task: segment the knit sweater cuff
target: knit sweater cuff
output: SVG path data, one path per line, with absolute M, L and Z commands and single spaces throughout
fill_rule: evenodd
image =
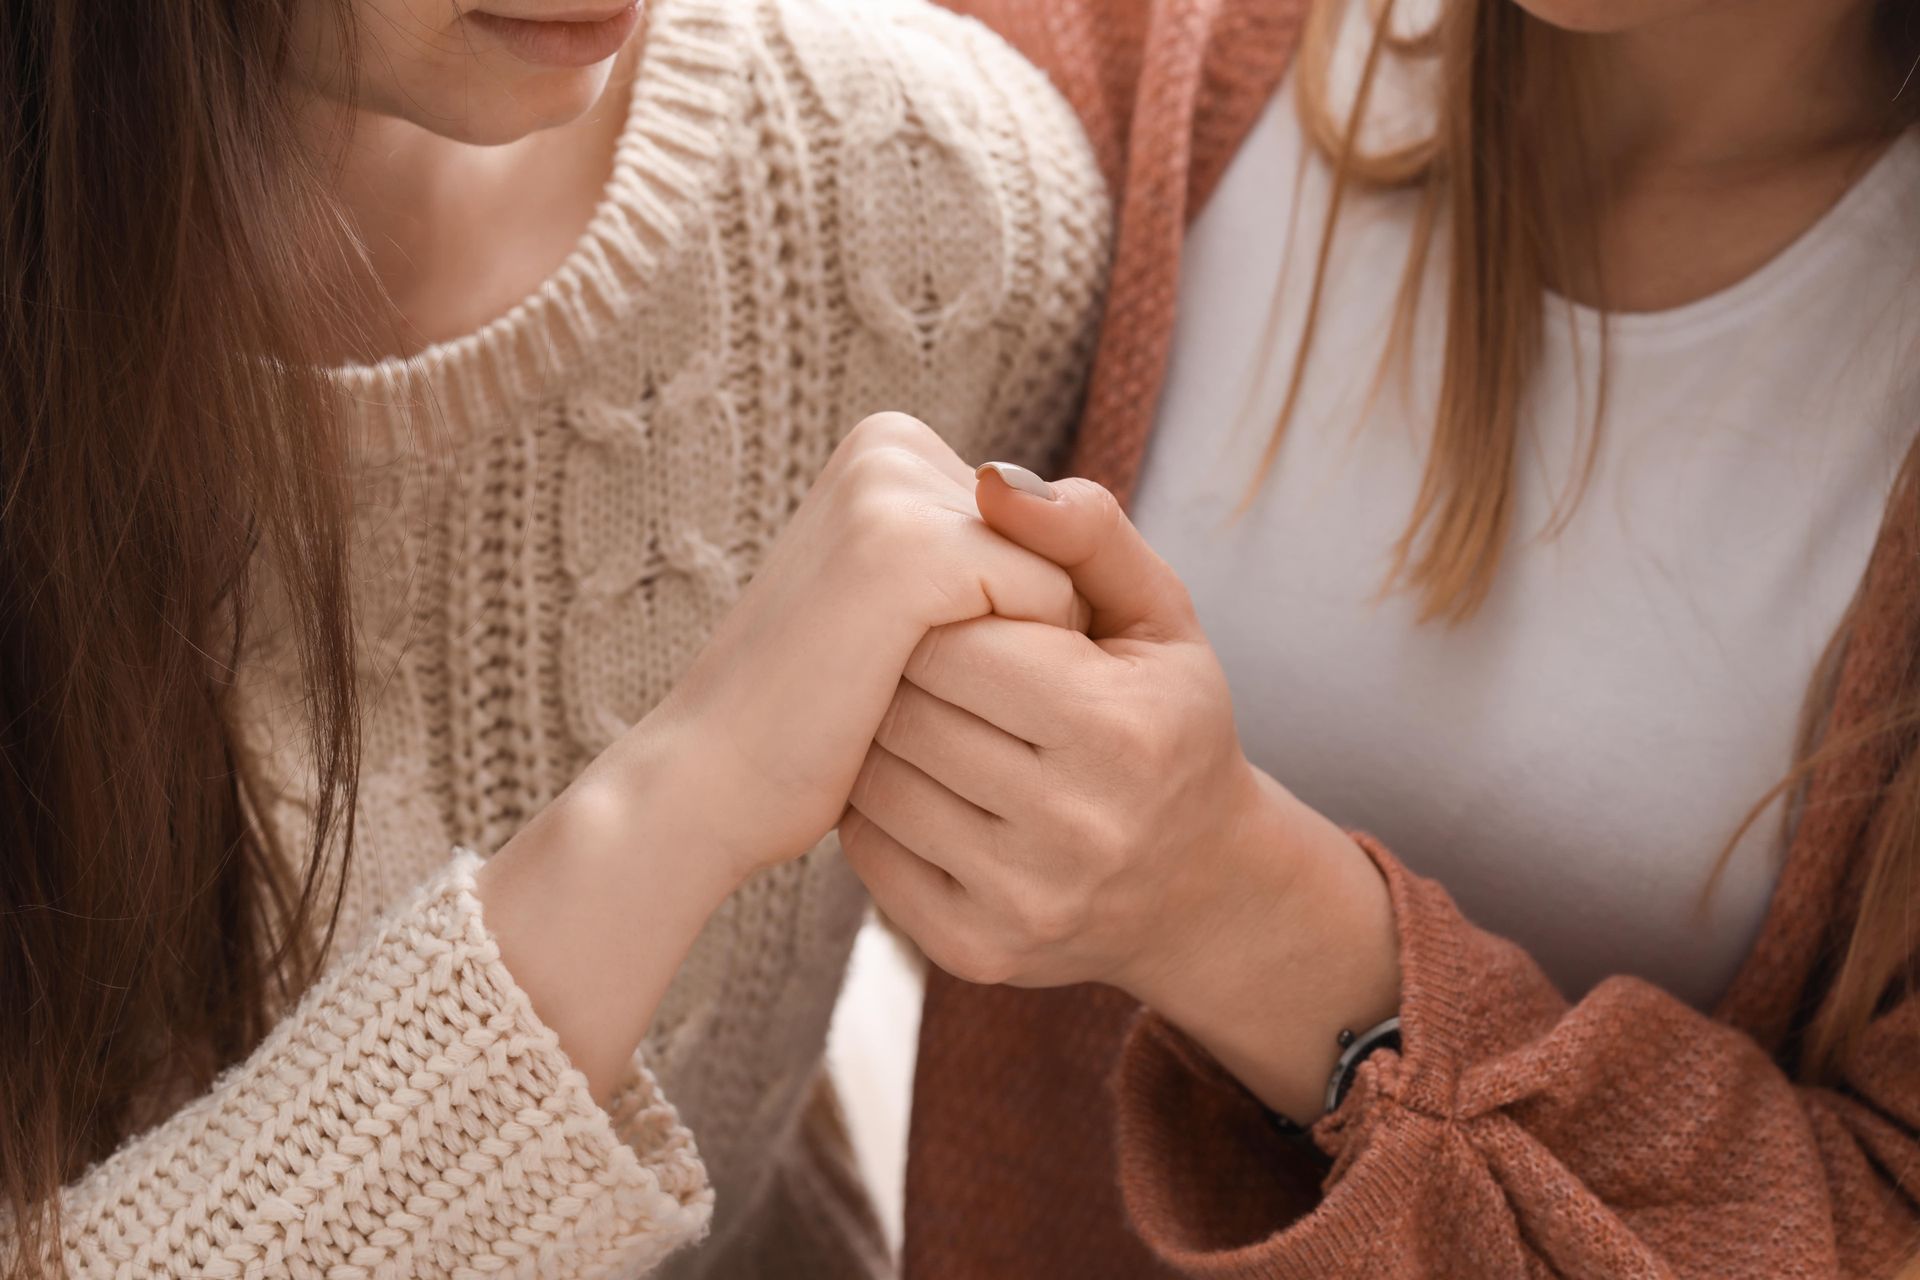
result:
M 1307 1277 L 1369 1273 L 1363 1263 L 1445 1154 L 1457 1083 L 1465 1064 L 1532 1021 L 1529 1015 L 1555 997 L 1527 979 L 1537 972 L 1519 949 L 1470 925 L 1440 885 L 1413 874 L 1369 837 L 1357 839 L 1387 880 L 1394 909 L 1402 973 L 1402 1052 L 1378 1051 L 1362 1064 L 1345 1102 L 1312 1130 L 1313 1143 L 1325 1154 L 1315 1169 L 1309 1144 L 1277 1134 L 1257 1100 L 1198 1045 L 1155 1014 L 1142 1014 L 1128 1035 L 1116 1074 L 1118 1158 L 1123 1195 L 1136 1231 L 1161 1259 L 1180 1272 L 1222 1277 Z M 1485 1009 L 1511 997 L 1507 1020 L 1483 1017 Z
M 442 1031 L 439 1046 L 464 1081 L 469 1105 L 502 1145 L 498 1188 L 488 1209 L 519 1225 L 515 1243 L 532 1247 L 497 1253 L 526 1259 L 544 1253 L 533 1274 L 633 1275 L 705 1233 L 713 1198 L 694 1140 L 640 1056 L 608 1109 L 594 1102 L 588 1084 L 502 963 L 496 941 L 484 925 L 473 884 L 481 859 L 463 851 L 421 897 L 422 914 L 449 945 L 447 981 L 434 982 L 442 966 L 434 963 L 422 977 L 421 1005 L 436 997 L 465 1016 Z M 458 1074 L 448 1081 L 461 1092 Z
M 691 1139 L 642 1066 L 621 1098 L 616 1117 L 600 1106 L 502 963 L 472 887 L 479 858 L 463 853 L 380 928 L 374 939 L 323 977 L 253 1055 L 158 1129 L 129 1143 L 67 1192 L 62 1225 L 70 1267 L 83 1274 L 228 1275 L 263 1273 L 443 1276 L 500 1275 L 633 1276 L 704 1232 L 712 1198 Z

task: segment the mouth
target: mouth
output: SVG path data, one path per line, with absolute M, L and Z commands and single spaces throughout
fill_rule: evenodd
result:
M 638 27 L 641 14 L 640 0 L 631 0 L 617 7 L 581 8 L 538 18 L 521 17 L 475 9 L 464 16 L 470 27 L 499 42 L 518 59 L 540 66 L 584 68 L 602 62 L 618 53 Z

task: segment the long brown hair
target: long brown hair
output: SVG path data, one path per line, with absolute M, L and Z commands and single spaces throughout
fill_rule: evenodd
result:
M 1296 74 L 1299 109 L 1310 139 L 1335 167 L 1327 220 L 1287 395 L 1259 471 L 1270 470 L 1297 404 L 1327 277 L 1339 210 L 1351 189 L 1415 188 L 1421 193 L 1415 237 L 1404 272 L 1386 361 L 1405 356 L 1432 244 L 1443 242 L 1449 271 L 1441 387 L 1433 443 L 1411 518 L 1397 545 L 1388 584 L 1413 592 L 1425 621 L 1464 620 L 1484 601 L 1511 533 L 1514 458 L 1524 390 L 1537 362 L 1548 288 L 1600 298 L 1599 251 L 1593 227 L 1568 226 L 1548 209 L 1602 206 L 1606 189 L 1576 141 L 1593 116 L 1562 35 L 1511 0 L 1442 0 L 1436 26 L 1411 35 L 1394 30 L 1394 0 L 1375 0 L 1374 30 L 1351 106 L 1336 113 L 1330 79 L 1338 28 L 1352 0 L 1320 0 L 1310 14 Z M 1884 795 L 1865 850 L 1860 908 L 1799 1047 L 1799 1070 L 1807 1079 L 1829 1079 L 1893 993 L 1916 982 L 1915 906 L 1920 899 L 1920 756 L 1910 753 Z M 1793 800 L 1817 771 L 1878 737 L 1920 733 L 1920 661 L 1908 663 L 1900 696 L 1872 722 L 1836 736 L 1825 731 L 1838 668 L 1861 607 L 1855 599 L 1806 694 L 1797 760 L 1788 775 L 1753 808 L 1726 851 L 1778 800 Z M 1376 153 L 1361 146 L 1363 123 L 1382 63 L 1392 56 L 1436 61 L 1439 112 L 1432 134 Z M 1911 0 L 1876 0 L 1872 16 L 1886 89 L 1888 137 L 1920 118 L 1920 95 L 1899 90 L 1920 56 L 1920 14 Z M 1547 534 L 1568 517 L 1592 466 L 1604 412 L 1606 348 L 1603 329 L 1595 417 L 1586 425 L 1585 465 L 1569 486 Z M 1901 468 L 1891 519 L 1914 519 L 1920 475 L 1920 442 Z
M 11 0 L 0 12 L 0 485 L 0 1098 L 0 1219 L 13 1218 L 0 1272 L 58 1270 L 57 1189 L 148 1119 L 159 1098 L 202 1086 L 260 1039 L 276 1007 L 307 982 L 337 906 L 338 875 L 323 874 L 321 850 L 349 845 L 357 745 L 341 455 L 311 341 L 324 294 L 290 300 L 289 283 L 320 280 L 324 177 L 302 156 L 287 88 L 297 0 L 178 0 L 129 6 L 86 0 Z M 228 703 L 258 565 L 267 564 L 292 607 L 318 783 L 312 850 L 282 859 L 255 829 Z

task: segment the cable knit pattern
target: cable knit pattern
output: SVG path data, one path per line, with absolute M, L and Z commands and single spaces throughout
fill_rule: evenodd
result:
M 816 1090 L 828 1021 L 866 898 L 832 844 L 749 883 L 715 915 L 665 997 L 625 1092 L 603 1112 L 502 967 L 467 888 L 475 861 L 449 849 L 495 849 L 668 690 L 733 601 L 843 433 L 868 412 L 901 408 L 938 426 L 962 455 L 1047 463 L 1065 438 L 1090 352 L 1104 278 L 1108 209 L 1102 178 L 1072 112 L 1038 73 L 983 27 L 915 0 L 657 0 L 610 179 L 590 225 L 565 263 L 534 295 L 480 331 L 409 358 L 335 371 L 353 447 L 359 667 L 367 704 L 359 827 L 338 936 L 356 947 L 242 1067 L 67 1190 L 65 1241 L 76 1274 L 376 1277 L 637 1275 L 708 1230 L 709 1241 L 664 1263 L 667 1275 L 881 1275 L 888 1267 L 871 1211 L 804 1113 Z M 289 852 L 304 849 L 313 805 L 289 627 L 266 581 L 241 679 L 244 744 L 261 765 L 261 824 Z
M 364 948 L 315 988 L 248 1061 L 225 1075 L 216 1089 L 95 1169 L 68 1195 L 63 1226 L 70 1261 L 85 1275 L 233 1277 L 294 1274 L 350 1280 L 379 1276 L 531 1275 L 614 1276 L 641 1271 L 702 1229 L 712 1205 L 690 1137 L 643 1071 L 626 1106 L 647 1121 L 632 1127 L 647 1143 L 627 1146 L 504 969 L 471 890 L 477 857 L 460 856 Z

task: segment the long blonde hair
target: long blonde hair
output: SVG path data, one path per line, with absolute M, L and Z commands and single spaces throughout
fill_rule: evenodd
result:
M 1351 0 L 1320 0 L 1310 15 L 1297 65 L 1298 107 L 1306 132 L 1334 169 L 1326 226 L 1312 278 L 1309 308 L 1285 400 L 1258 472 L 1268 473 L 1296 410 L 1343 203 L 1353 189 L 1412 188 L 1420 193 L 1416 231 L 1402 280 L 1386 361 L 1404 359 L 1433 244 L 1444 243 L 1449 274 L 1442 378 L 1432 448 L 1408 525 L 1396 547 L 1388 585 L 1412 592 L 1426 621 L 1457 621 L 1471 616 L 1486 598 L 1512 530 L 1515 453 L 1523 396 L 1537 363 L 1549 287 L 1604 303 L 1595 230 L 1548 215 L 1550 208 L 1601 208 L 1605 187 L 1577 142 L 1592 116 L 1565 37 L 1511 0 L 1442 0 L 1435 25 L 1411 36 L 1394 29 L 1395 0 L 1375 0 L 1373 34 L 1350 106 L 1336 111 L 1331 80 L 1337 38 Z M 1909 753 L 1884 794 L 1868 840 L 1860 910 L 1800 1046 L 1799 1069 L 1809 1079 L 1829 1078 L 1888 999 L 1915 983 L 1914 907 L 1920 899 L 1920 755 Z M 1781 797 L 1795 798 L 1815 771 L 1881 737 L 1920 732 L 1920 663 L 1907 663 L 1899 696 L 1872 722 L 1840 735 L 1824 733 L 1839 663 L 1860 611 L 1857 598 L 1822 660 L 1807 695 L 1796 762 L 1788 775 L 1753 808 L 1727 849 Z M 1362 145 L 1362 127 L 1382 64 L 1389 58 L 1433 59 L 1439 87 L 1435 129 L 1416 141 L 1370 153 Z M 1920 116 L 1920 95 L 1898 90 L 1920 54 L 1920 27 L 1911 0 L 1877 0 L 1873 16 L 1887 86 L 1889 135 Z M 1583 463 L 1547 532 L 1569 516 L 1594 462 L 1604 410 L 1606 347 L 1602 338 L 1595 417 L 1589 424 Z M 1902 466 L 1891 518 L 1915 520 L 1919 444 Z

